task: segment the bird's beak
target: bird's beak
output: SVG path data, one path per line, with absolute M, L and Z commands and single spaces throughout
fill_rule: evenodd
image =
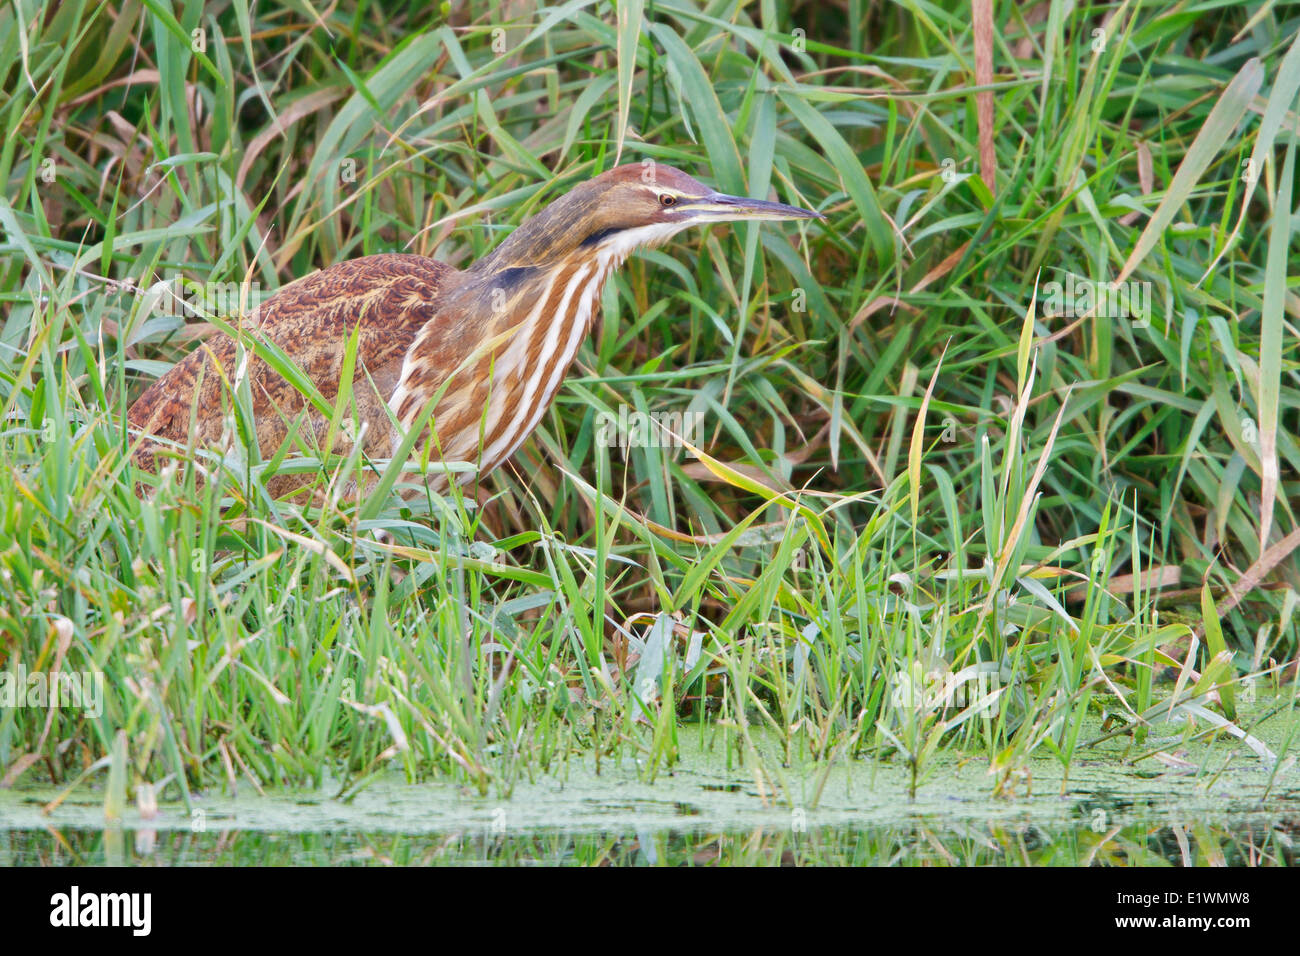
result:
M 712 221 L 771 220 L 826 219 L 822 214 L 777 202 L 733 196 L 719 193 L 712 193 L 706 197 L 681 204 L 682 211 L 688 213 L 693 221 L 705 222 Z

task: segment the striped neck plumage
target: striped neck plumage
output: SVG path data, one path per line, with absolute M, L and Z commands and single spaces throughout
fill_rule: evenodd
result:
M 434 455 L 445 461 L 474 461 L 483 475 L 506 459 L 539 424 L 594 320 L 605 280 L 636 249 L 659 245 L 689 226 L 741 220 L 812 219 L 820 214 L 774 202 L 720 194 L 683 173 L 648 161 L 621 166 L 579 185 L 524 222 L 489 255 L 474 264 L 438 294 L 427 320 L 404 358 L 399 384 L 388 402 L 400 424 L 409 431 L 441 390 L 433 416 Z
M 444 461 L 477 461 L 479 474 L 486 474 L 510 456 L 535 429 L 558 390 L 596 316 L 604 283 L 626 254 L 616 247 L 583 250 L 581 254 L 568 256 L 549 266 L 505 265 L 494 270 L 472 268 L 438 305 L 438 316 L 421 331 L 405 359 L 400 383 L 389 404 L 405 430 L 412 428 L 435 393 L 424 373 L 438 354 L 445 361 L 459 350 L 458 368 L 434 412 L 434 424 Z M 461 383 L 480 383 L 473 390 Z M 477 421 L 481 427 L 464 427 Z

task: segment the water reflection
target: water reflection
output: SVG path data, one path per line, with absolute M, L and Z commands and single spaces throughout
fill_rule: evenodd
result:
M 438 833 L 221 831 L 88 829 L 0 830 L 0 865 L 103 865 L 177 866 L 198 865 L 564 865 L 599 866 L 691 865 L 970 866 L 1294 866 L 1300 863 L 1300 817 L 1258 818 L 1215 823 L 1166 815 L 1143 822 L 1111 823 L 1111 812 L 1100 802 L 1080 806 L 1076 824 L 1049 825 L 1039 822 L 955 825 L 921 818 L 906 824 L 876 827 L 811 826 L 805 832 L 774 826 L 718 831 L 703 829 L 607 832 L 530 831 L 494 832 L 491 826 Z

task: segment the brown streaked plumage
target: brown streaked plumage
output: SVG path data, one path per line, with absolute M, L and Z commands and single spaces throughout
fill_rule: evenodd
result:
M 463 271 L 418 255 L 375 255 L 337 264 L 284 287 L 241 325 L 282 348 L 331 404 L 337 398 L 346 344 L 361 325 L 354 393 L 361 442 L 369 458 L 388 458 L 446 382 L 422 439 L 433 440 L 430 461 L 471 461 L 483 476 L 505 460 L 537 426 L 595 318 L 604 281 L 637 248 L 658 244 L 690 225 L 732 220 L 821 218 L 815 213 L 778 203 L 721 195 L 671 167 L 634 164 L 618 167 L 578 186 L 521 225 L 490 254 Z M 142 433 L 182 444 L 216 445 L 221 439 L 229 402 L 225 391 L 237 377 L 235 341 L 223 334 L 201 346 L 156 381 L 130 408 L 127 420 Z M 308 454 L 325 444 L 330 422 L 249 348 L 247 370 L 259 447 L 264 458 L 275 455 L 299 416 L 304 416 L 295 444 Z M 313 480 L 314 476 L 277 475 L 267 485 L 277 497 Z M 159 445 L 146 440 L 136 454 L 139 465 L 152 469 Z M 353 449 L 348 430 L 339 432 L 331 451 L 345 455 Z M 445 478 L 430 475 L 435 490 L 446 489 Z

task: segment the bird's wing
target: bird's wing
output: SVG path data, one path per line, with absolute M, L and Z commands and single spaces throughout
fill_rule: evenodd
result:
M 386 402 L 396 384 L 403 358 L 420 328 L 434 316 L 434 298 L 456 271 L 443 263 L 416 255 L 382 254 L 339 263 L 286 286 L 240 323 L 251 335 L 265 338 L 280 348 L 309 379 L 328 403 L 336 401 L 348 340 L 360 325 L 357 368 L 353 380 L 353 394 L 360 420 L 370 424 L 366 446 L 386 455 L 388 442 Z M 192 434 L 199 445 L 218 442 L 224 428 L 227 383 L 236 380 L 238 355 L 235 340 L 221 334 L 210 339 L 167 372 L 140 396 L 127 413 L 129 422 L 144 433 L 182 443 Z M 263 457 L 273 455 L 287 435 L 289 425 L 306 408 L 312 421 L 304 437 L 320 436 L 321 422 L 302 394 L 248 348 L 245 353 L 259 444 Z

